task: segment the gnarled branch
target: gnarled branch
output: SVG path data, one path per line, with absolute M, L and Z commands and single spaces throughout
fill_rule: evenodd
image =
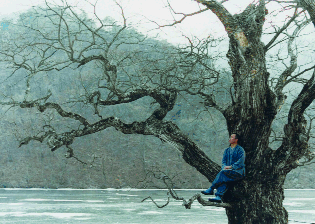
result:
M 184 197 L 179 197 L 175 191 L 174 192 L 173 186 L 171 186 L 165 181 L 171 179 L 167 176 L 163 176 L 162 180 L 167 187 L 168 189 L 168 194 L 169 196 L 170 194 L 172 198 L 176 200 L 183 201 L 183 207 L 184 205 L 186 209 L 191 209 L 191 206 L 196 199 L 201 205 L 206 206 L 211 206 L 227 208 L 232 208 L 232 205 L 228 203 L 219 203 L 207 201 L 204 200 L 199 193 L 191 197 L 188 201 L 183 198 Z M 167 203 L 161 206 L 157 205 L 157 204 L 152 197 L 149 196 L 141 201 L 142 202 L 150 198 L 158 208 L 162 208 L 168 205 L 169 203 L 169 197 L 168 195 L 168 200 Z

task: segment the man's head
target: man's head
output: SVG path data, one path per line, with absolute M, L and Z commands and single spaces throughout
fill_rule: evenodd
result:
M 229 142 L 231 144 L 237 144 L 239 137 L 239 135 L 235 133 L 236 134 L 232 134 L 230 137 Z

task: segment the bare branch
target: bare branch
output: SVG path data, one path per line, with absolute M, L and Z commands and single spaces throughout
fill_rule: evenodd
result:
M 170 180 L 171 179 L 167 176 L 163 176 L 162 179 L 164 183 L 167 187 L 168 188 L 168 192 L 167 194 L 172 196 L 172 198 L 176 200 L 183 201 L 183 207 L 184 205 L 186 209 L 191 209 L 191 206 L 194 201 L 194 200 L 198 199 L 197 200 L 201 205 L 206 206 L 211 206 L 227 208 L 232 208 L 232 205 L 228 203 L 219 203 L 207 201 L 203 200 L 200 194 L 196 194 L 189 199 L 188 201 L 183 198 L 184 197 L 179 197 L 175 191 L 174 192 L 173 186 L 167 183 L 166 180 Z M 142 202 L 148 199 L 151 199 L 154 204 L 159 208 L 162 208 L 168 205 L 169 203 L 169 199 L 170 197 L 168 195 L 168 199 L 167 203 L 161 206 L 157 205 L 157 203 L 153 200 L 154 199 L 150 196 L 140 201 Z
M 62 117 L 65 117 L 72 118 L 79 121 L 85 126 L 89 125 L 88 121 L 83 117 L 78 114 L 70 112 L 66 112 L 66 111 L 62 109 L 60 105 L 55 103 L 46 103 L 43 105 L 42 105 L 37 102 L 39 100 L 35 100 L 37 101 L 23 102 L 20 105 L 21 108 L 28 108 L 37 107 L 37 108 L 40 112 L 44 112 L 46 109 L 51 108 L 55 109 Z
M 288 54 L 290 57 L 290 64 L 282 73 L 279 77 L 275 88 L 275 92 L 278 97 L 277 106 L 278 108 L 282 103 L 283 105 L 283 96 L 284 98 L 282 91 L 285 86 L 289 83 L 287 80 L 288 77 L 291 76 L 297 67 L 297 49 L 295 54 L 292 46 L 293 42 L 297 36 L 299 31 L 307 24 L 309 23 L 309 21 L 305 21 L 300 24 L 296 23 L 296 27 L 297 26 L 292 35 L 287 34 L 285 35 L 289 36 L 289 40 L 287 46 L 288 50 Z
M 278 30 L 276 34 L 269 42 L 264 48 L 265 50 L 266 53 L 271 47 L 270 47 L 285 29 L 287 29 L 292 22 L 300 15 L 303 11 L 297 14 L 297 9 L 299 8 L 296 8 L 294 14 L 291 18 L 282 28 Z
M 83 161 L 76 156 L 74 155 L 74 151 L 72 147 L 69 146 L 71 145 L 66 145 L 67 149 L 68 147 L 67 154 L 64 156 L 67 158 L 73 158 L 77 161 L 84 165 L 86 165 L 90 167 L 91 169 L 93 166 L 94 162 L 96 158 L 101 158 L 99 157 L 98 157 L 94 155 L 93 154 L 93 159 L 92 161 L 88 163 Z
M 308 143 L 309 137 L 305 131 L 306 121 L 303 115 L 305 111 L 314 100 L 315 98 L 315 69 L 311 78 L 304 86 L 302 90 L 298 96 L 293 102 L 289 111 L 288 118 L 288 123 L 284 127 L 285 138 L 281 146 L 276 150 L 275 154 L 275 158 L 277 158 L 278 167 L 281 169 L 289 169 L 289 167 L 296 167 L 299 165 L 296 161 L 305 156 L 310 152 L 309 150 Z M 292 142 L 286 141 L 286 139 L 295 139 Z
M 177 20 L 173 17 L 174 18 L 174 22 L 171 24 L 163 25 L 159 25 L 154 21 L 149 21 L 156 23 L 158 26 L 158 28 L 168 27 L 170 26 L 174 26 L 174 25 L 182 23 L 187 17 L 190 17 L 199 14 L 208 10 L 210 9 L 208 8 L 201 9 L 195 12 L 189 13 L 184 13 L 176 12 L 171 5 L 169 1 L 167 1 L 168 6 L 172 12 L 173 14 L 178 15 L 182 15 L 182 18 L 178 20 Z M 228 1 L 229 0 L 223 0 L 218 4 L 221 4 Z
M 159 28 L 161 28 L 169 26 L 173 26 L 182 22 L 183 22 L 183 20 L 187 17 L 199 14 L 210 9 L 206 8 L 192 13 L 187 14 L 181 13 L 183 16 L 180 20 L 177 20 L 172 23 L 173 24 L 164 25 L 160 25 Z M 174 13 L 177 14 L 179 13 Z
M 304 71 L 300 72 L 297 74 L 293 76 L 286 81 L 285 80 L 285 85 L 286 85 L 291 82 L 294 81 L 299 82 L 303 84 L 307 84 L 305 83 L 309 80 L 305 79 L 297 79 L 297 77 L 308 71 L 309 71 L 315 68 L 315 65 L 311 67 L 303 70 Z

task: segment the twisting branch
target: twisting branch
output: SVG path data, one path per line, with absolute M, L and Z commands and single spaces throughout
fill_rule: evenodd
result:
M 36 101 L 24 102 L 23 101 L 20 105 L 21 108 L 28 108 L 37 107 L 37 108 L 40 112 L 44 112 L 46 109 L 50 108 L 54 109 L 63 117 L 65 117 L 72 118 L 79 121 L 80 122 L 85 126 L 89 125 L 88 121 L 85 118 L 78 114 L 70 112 L 66 112 L 66 111 L 62 109 L 60 105 L 55 103 L 46 103 L 42 105 L 39 104 L 36 99 Z
M 278 168 L 281 169 L 290 169 L 291 166 L 296 167 L 299 165 L 296 161 L 305 156 L 310 152 L 308 144 L 309 137 L 305 131 L 306 121 L 304 117 L 304 112 L 314 100 L 315 96 L 315 70 L 312 76 L 304 86 L 302 90 L 298 96 L 293 102 L 289 111 L 288 118 L 288 123 L 284 127 L 285 138 L 282 144 L 275 152 L 275 158 L 277 158 Z M 296 141 L 287 141 L 287 139 L 293 139 Z
M 93 158 L 92 162 L 88 163 L 83 161 L 76 156 L 74 155 L 74 151 L 72 147 L 69 146 L 71 145 L 66 145 L 67 149 L 68 147 L 67 154 L 64 156 L 67 158 L 72 158 L 76 159 L 79 162 L 84 165 L 89 165 L 89 167 L 93 167 L 93 164 L 96 158 L 101 158 L 99 157 L 98 157 L 94 155 L 93 154 Z
M 315 163 L 315 151 L 313 147 L 310 147 L 310 145 L 311 143 L 308 144 L 308 149 L 303 156 L 303 158 L 306 160 L 304 161 L 297 160 L 297 166 L 302 166 L 309 165 Z M 310 124 L 308 128 L 306 136 L 307 136 L 308 139 L 308 141 L 311 136 L 310 137 L 310 133 L 312 129 L 312 123 L 314 119 L 315 121 L 315 117 L 311 117 L 310 115 L 306 114 L 310 119 Z
M 51 139 L 49 138 L 54 138 L 58 135 L 53 131 L 47 131 L 44 135 L 40 136 L 33 136 L 27 137 L 21 141 L 20 142 L 19 147 L 21 147 L 23 145 L 27 145 L 31 140 L 38 141 L 42 143 L 46 138 Z M 50 143 L 48 139 L 48 144 Z
M 181 201 L 183 201 L 183 204 L 181 205 L 185 206 L 186 209 L 191 209 L 191 206 L 194 201 L 194 200 L 198 199 L 197 200 L 201 205 L 206 206 L 211 206 L 227 208 L 232 208 L 232 205 L 228 203 L 220 203 L 205 201 L 201 196 L 199 193 L 191 197 L 188 201 L 183 198 L 184 197 L 179 197 L 173 188 L 173 184 L 171 185 L 166 182 L 166 180 L 170 180 L 170 178 L 166 175 L 162 177 L 163 183 L 167 186 L 168 190 L 167 196 L 168 195 L 170 195 L 173 199 Z M 153 200 L 154 199 L 150 196 L 140 201 L 143 202 L 148 199 L 151 199 L 158 208 L 162 208 L 168 205 L 169 203 L 169 199 L 170 197 L 168 196 L 168 200 L 167 203 L 161 206 L 157 205 L 157 203 Z
M 286 68 L 279 77 L 275 88 L 275 92 L 278 98 L 277 107 L 280 107 L 281 104 L 283 104 L 283 99 L 284 95 L 282 92 L 283 88 L 290 82 L 286 80 L 288 79 L 289 75 L 290 77 L 297 67 L 297 53 L 298 55 L 297 48 L 295 54 L 293 47 L 293 42 L 302 28 L 310 22 L 306 20 L 300 24 L 295 23 L 297 26 L 292 35 L 286 34 L 289 38 L 289 40 L 287 46 L 288 50 L 288 54 L 290 57 L 290 65 L 285 67 Z
M 169 203 L 169 198 L 171 197 L 168 197 L 168 199 L 167 203 L 161 206 L 160 206 L 155 202 L 151 196 L 150 196 L 146 198 L 141 201 L 142 202 L 143 202 L 148 199 L 151 199 L 154 204 L 159 208 L 162 208 L 168 205 Z
M 65 155 L 67 159 L 68 158 L 74 158 L 79 162 L 85 165 L 89 165 L 85 162 L 84 162 L 78 158 L 74 155 L 73 148 L 72 148 L 68 145 L 65 146 L 68 148 L 67 153 L 69 153 Z

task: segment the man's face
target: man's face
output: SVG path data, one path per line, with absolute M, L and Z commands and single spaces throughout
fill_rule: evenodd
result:
M 235 134 L 232 134 L 229 140 L 229 143 L 232 144 L 236 144 L 238 140 L 239 139 L 235 139 Z

